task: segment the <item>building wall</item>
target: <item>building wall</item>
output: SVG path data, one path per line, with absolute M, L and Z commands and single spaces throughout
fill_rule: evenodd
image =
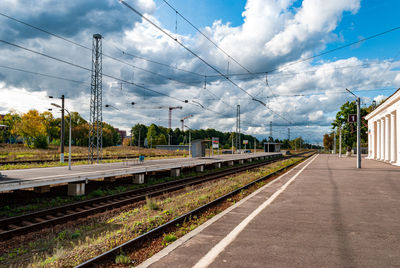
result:
M 400 90 L 397 90 L 396 92 L 369 114 L 365 117 L 368 121 L 368 158 L 383 161 L 400 166 L 400 94 Z

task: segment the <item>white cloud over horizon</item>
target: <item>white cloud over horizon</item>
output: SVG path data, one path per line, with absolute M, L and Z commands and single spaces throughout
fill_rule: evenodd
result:
M 47 21 L 40 26 L 90 47 L 93 31 L 102 29 L 94 22 L 83 20 L 81 25 L 73 24 L 74 30 L 68 30 L 68 15 L 75 19 L 87 18 L 94 12 L 98 13 L 97 21 L 105 20 L 105 32 L 99 32 L 104 36 L 103 53 L 124 60 L 137 68 L 103 57 L 103 72 L 164 93 L 183 100 L 189 100 L 191 104 L 184 104 L 128 84 L 120 85 L 111 79 L 103 76 L 103 103 L 117 106 L 119 110 L 104 110 L 103 119 L 116 127 L 126 129 L 137 123 L 166 125 L 168 112 L 164 110 L 138 110 L 130 105 L 131 101 L 150 107 L 155 106 L 182 105 L 184 110 L 173 110 L 173 127 L 180 127 L 179 119 L 189 114 L 195 115 L 189 120 L 192 128 L 213 128 L 223 131 L 233 131 L 237 104 L 241 104 L 242 122 L 245 132 L 260 137 L 269 135 L 269 122 L 273 121 L 275 137 L 285 138 L 290 124 L 250 98 L 223 78 L 208 77 L 216 73 L 148 23 L 143 21 L 116 1 L 104 0 L 84 3 L 72 1 L 67 4 L 40 1 L 34 8 L 36 16 L 17 12 L 23 2 L 15 1 L 12 5 L 0 4 L 0 8 L 25 21 L 40 24 L 40 13 Z M 360 0 L 340 0 L 334 1 L 304 0 L 300 7 L 293 8 L 294 0 L 248 0 L 243 14 L 244 24 L 235 27 L 217 20 L 211 25 L 202 29 L 216 43 L 244 66 L 253 72 L 272 70 L 291 62 L 306 58 L 323 50 L 329 43 L 341 39 L 333 33 L 339 24 L 344 12 L 357 13 L 360 8 Z M 280 69 L 267 75 L 268 85 L 265 74 L 233 76 L 232 80 L 250 93 L 268 104 L 269 108 L 294 123 L 292 137 L 308 135 L 310 141 L 321 142 L 323 132 L 329 132 L 332 116 L 349 97 L 343 93 L 346 87 L 365 90 L 387 87 L 398 87 L 400 74 L 392 69 L 400 65 L 398 61 L 373 59 L 361 60 L 354 56 L 345 59 L 335 60 L 306 61 Z M 72 108 L 88 119 L 90 86 L 90 72 L 1 44 L 0 49 L 1 65 L 55 75 L 79 81 L 83 83 L 68 82 L 0 68 L 1 95 L 0 112 L 4 112 L 14 107 L 36 107 L 44 105 L 47 95 L 65 94 Z M 55 38 L 47 36 L 3 18 L 0 18 L 7 26 L 0 33 L 2 39 L 90 68 L 91 52 Z M 230 73 L 247 73 L 199 34 L 189 35 L 171 34 L 225 74 L 229 60 Z M 127 2 L 138 8 L 161 27 L 154 14 L 156 7 L 154 1 L 136 0 Z M 153 59 L 201 75 L 195 75 L 166 68 L 122 53 L 119 49 L 141 57 Z M 60 26 L 49 26 L 53 18 L 46 13 L 46 5 L 54 6 L 55 14 L 61 18 L 56 21 Z M 34 99 L 16 97 L 24 92 L 35 95 Z M 214 111 L 207 111 L 196 105 L 193 100 Z M 143 68 L 163 76 L 158 76 L 138 69 Z M 206 88 L 204 89 L 204 74 L 208 75 Z M 9 97 L 14 101 L 3 101 Z

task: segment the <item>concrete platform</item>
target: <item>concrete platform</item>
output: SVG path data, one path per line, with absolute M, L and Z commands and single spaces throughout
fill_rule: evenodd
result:
M 363 169 L 356 170 L 356 158 L 339 158 L 333 155 L 319 155 L 306 161 L 272 183 L 265 186 L 172 244 L 138 267 L 400 267 L 400 168 L 372 160 L 363 160 Z
M 214 156 L 214 158 L 179 158 L 156 160 L 146 160 L 143 164 L 136 161 L 118 162 L 114 163 L 87 165 L 72 166 L 72 170 L 68 170 L 67 166 L 59 167 L 27 169 L 1 171 L 1 175 L 6 175 L 6 177 L 0 177 L 0 192 L 21 189 L 81 181 L 86 182 L 89 180 L 125 175 L 145 174 L 149 172 L 155 172 L 165 170 L 179 169 L 201 165 L 213 165 L 216 163 L 224 164 L 230 161 L 237 161 L 240 159 L 250 159 L 262 156 L 266 156 L 271 157 L 275 155 L 280 155 L 280 153 L 259 153 L 255 154 L 242 154 Z

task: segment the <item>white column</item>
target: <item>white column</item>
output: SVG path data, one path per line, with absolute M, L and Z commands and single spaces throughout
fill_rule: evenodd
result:
M 373 130 L 374 126 L 374 124 L 373 122 L 368 125 L 368 157 L 369 159 L 373 159 L 374 155 L 374 141 L 373 143 L 374 138 L 374 134 Z
M 391 144 L 390 135 L 390 119 L 389 121 L 390 114 L 386 116 L 385 117 L 385 159 L 383 160 L 388 161 L 390 161 L 390 142 Z
M 396 130 L 396 116 L 395 112 L 391 114 L 391 121 L 390 125 L 391 129 L 390 136 L 391 136 L 390 153 L 390 159 L 391 163 L 395 163 L 397 161 L 396 156 L 397 152 L 396 149 L 397 145 Z
M 375 120 L 373 123 L 373 133 L 372 137 L 373 141 L 373 152 L 372 159 L 377 159 L 377 124 Z
M 400 114 L 397 116 L 398 111 L 400 113 L 400 109 L 399 105 L 396 111 L 396 117 L 395 115 L 396 121 L 396 128 L 395 130 L 397 139 L 395 140 L 397 141 L 396 143 L 397 147 L 396 152 L 396 158 L 397 160 L 396 165 L 400 166 Z
M 376 121 L 377 125 L 377 133 L 376 131 L 377 139 L 377 146 L 376 144 L 377 151 L 376 158 L 378 161 L 381 157 L 381 124 L 380 120 L 378 120 Z
M 383 161 L 385 157 L 385 122 L 384 118 L 382 119 L 381 120 L 381 144 L 380 148 L 381 148 L 380 160 L 382 160 Z

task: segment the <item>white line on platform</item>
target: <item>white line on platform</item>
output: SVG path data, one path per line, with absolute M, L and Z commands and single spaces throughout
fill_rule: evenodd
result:
M 228 245 L 236 239 L 236 238 L 244 229 L 258 214 L 275 200 L 290 184 L 309 164 L 313 162 L 313 160 L 319 155 L 316 155 L 298 172 L 289 180 L 282 186 L 269 198 L 248 216 L 224 238 L 216 245 L 204 256 L 192 267 L 195 268 L 201 268 L 208 267 L 218 256 Z
M 170 253 L 178 247 L 182 245 L 193 237 L 199 234 L 205 229 L 223 217 L 230 212 L 258 194 L 266 188 L 270 187 L 283 178 L 287 176 L 297 169 L 295 168 L 281 175 L 277 178 L 258 189 L 249 195 L 217 215 L 204 223 L 192 231 L 188 233 L 171 244 L 153 256 L 137 266 L 135 268 L 146 268 L 155 263 L 159 261 Z

